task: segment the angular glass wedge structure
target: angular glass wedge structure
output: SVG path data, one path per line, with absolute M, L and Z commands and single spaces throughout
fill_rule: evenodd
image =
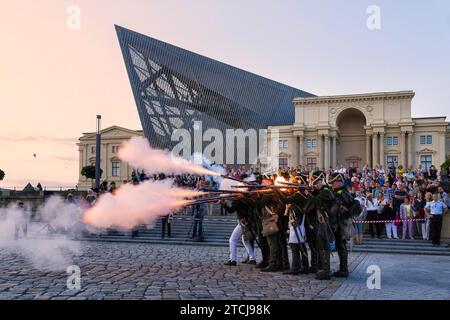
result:
M 223 132 L 227 129 L 264 129 L 269 125 L 294 124 L 294 109 L 292 101 L 295 97 L 306 97 L 314 95 L 192 52 L 116 25 L 116 30 L 144 133 L 152 145 L 156 147 L 170 149 L 178 142 L 171 140 L 172 131 L 183 128 L 192 133 L 194 121 L 202 121 L 203 131 L 209 128 L 219 129 Z

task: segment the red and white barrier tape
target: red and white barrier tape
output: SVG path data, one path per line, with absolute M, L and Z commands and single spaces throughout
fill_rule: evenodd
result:
M 423 219 L 408 218 L 410 219 L 387 220 L 370 220 L 372 221 L 366 220 L 353 220 L 353 223 L 391 223 L 401 222 L 414 221 L 425 221 L 425 219 L 421 218 Z

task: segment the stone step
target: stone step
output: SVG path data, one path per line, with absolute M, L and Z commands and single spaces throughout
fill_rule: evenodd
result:
M 167 239 L 153 238 L 135 238 L 133 239 L 129 237 L 91 237 L 89 238 L 83 238 L 78 240 L 95 241 L 105 241 L 116 242 L 137 243 L 160 244 L 185 245 L 219 246 L 223 247 L 228 245 L 227 241 L 208 240 L 201 242 L 190 241 L 189 239 L 165 238 Z M 381 253 L 404 254 L 429 255 L 450 256 L 450 249 L 443 247 L 437 248 L 433 247 L 434 250 L 416 248 L 412 248 L 382 247 L 358 246 L 349 247 L 349 252 L 360 252 Z M 240 242 L 237 245 L 242 246 Z M 336 252 L 332 253 L 336 255 Z
M 407 250 L 395 248 L 361 248 L 363 247 L 354 249 L 353 247 L 352 252 L 357 252 L 378 253 L 403 254 L 424 255 L 450 256 L 450 250 L 441 251 L 419 250 Z
M 380 239 L 374 240 L 367 240 L 363 239 L 363 245 L 375 245 L 390 246 L 394 246 L 398 247 L 407 246 L 428 247 L 433 247 L 431 243 L 429 241 L 421 240 L 411 240 L 407 241 L 395 240 L 388 240 L 384 239 L 378 240 Z
M 446 251 L 450 252 L 450 248 L 449 248 L 445 245 L 443 245 L 439 247 L 431 246 L 425 246 L 427 247 L 421 246 L 412 245 L 406 246 L 395 246 L 391 245 L 373 244 L 365 244 L 361 245 L 351 245 L 352 249 L 359 248 L 363 248 L 363 249 L 367 248 L 376 249 L 386 249 L 407 250 L 422 250 L 433 251 Z M 350 248 L 350 246 L 347 247 Z

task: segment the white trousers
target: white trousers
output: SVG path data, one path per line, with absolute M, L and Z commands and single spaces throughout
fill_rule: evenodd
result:
M 429 228 L 430 220 L 429 218 L 425 218 L 425 220 L 422 224 L 421 222 L 421 228 L 423 240 L 428 240 L 429 238 Z
M 387 238 L 389 239 L 393 238 L 397 238 L 398 237 L 397 232 L 397 226 L 393 223 L 386 223 L 385 226 L 386 226 L 386 230 Z
M 240 238 L 249 256 L 249 260 L 256 260 L 255 256 L 254 251 L 250 243 L 250 241 L 245 241 L 243 235 L 243 229 L 241 225 L 242 224 L 238 224 L 233 231 L 231 235 L 229 240 L 230 254 L 230 260 L 233 261 L 237 261 L 237 245 Z

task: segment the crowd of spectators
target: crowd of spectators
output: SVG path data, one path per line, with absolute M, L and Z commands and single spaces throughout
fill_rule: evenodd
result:
M 360 202 L 363 209 L 359 216 L 355 217 L 355 225 L 356 235 L 354 239 L 354 244 L 362 244 L 362 235 L 366 229 L 372 238 L 376 237 L 381 238 L 384 232 L 387 239 L 409 238 L 420 237 L 425 240 L 432 240 L 433 244 L 439 245 L 440 239 L 440 229 L 442 225 L 442 216 L 450 205 L 450 198 L 441 185 L 442 180 L 450 180 L 450 168 L 440 175 L 436 167 L 432 165 L 428 168 L 424 168 L 420 165 L 416 168 L 409 167 L 405 168 L 401 165 L 390 164 L 386 169 L 383 165 L 376 165 L 373 169 L 366 164 L 363 168 L 339 166 L 335 168 L 321 169 L 317 168 L 311 169 L 306 166 L 288 167 L 280 167 L 278 173 L 288 178 L 296 174 L 306 175 L 312 173 L 316 175 L 320 172 L 327 174 L 338 172 L 343 175 L 343 182 L 354 198 Z M 136 171 L 132 173 L 130 180 L 122 182 L 136 184 L 149 180 L 162 180 L 168 178 L 173 178 L 177 186 L 201 190 L 210 189 L 219 189 L 219 184 L 212 177 L 189 174 L 169 176 L 162 174 L 147 175 L 144 171 Z M 262 181 L 263 175 L 258 168 L 251 166 L 224 166 L 225 175 L 242 180 L 250 177 L 257 183 Z M 212 204 L 208 204 L 185 209 L 185 213 L 193 216 L 200 221 L 200 235 L 203 216 L 212 214 Z M 100 192 L 114 192 L 116 188 L 114 181 L 110 183 L 103 181 L 100 187 Z M 168 235 L 170 238 L 170 226 L 173 216 L 163 217 L 164 227 L 168 229 Z M 226 215 L 226 211 L 220 206 L 220 215 Z M 196 224 L 193 235 L 198 238 Z M 166 232 L 163 230 L 162 238 Z

